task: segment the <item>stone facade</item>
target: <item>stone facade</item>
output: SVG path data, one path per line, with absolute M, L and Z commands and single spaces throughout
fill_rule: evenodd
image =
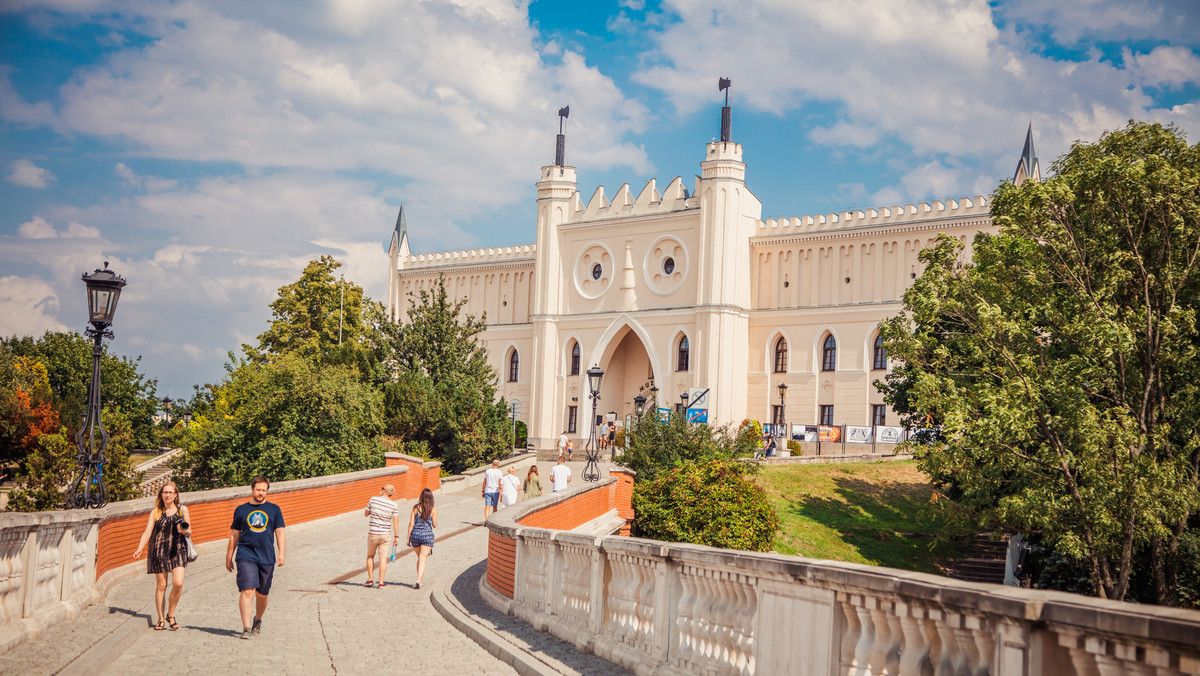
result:
M 521 416 L 537 449 L 551 448 L 563 429 L 585 438 L 592 424 L 585 371 L 594 364 L 605 370 L 598 412 L 615 412 L 619 421 L 635 411 L 634 398 L 656 386 L 660 406 L 672 408 L 693 388 L 708 388 L 708 421 L 733 425 L 745 418 L 801 424 L 873 425 L 898 423 L 872 383 L 887 374 L 886 356 L 876 353 L 879 322 L 899 312 L 901 294 L 921 271 L 916 255 L 943 232 L 969 245 L 976 233 L 993 231 L 987 196 L 765 220 L 761 203 L 748 187 L 742 145 L 732 142 L 707 143 L 701 169 L 691 192 L 677 176 L 662 191 L 653 179 L 636 193 L 625 183 L 610 197 L 600 186 L 585 204 L 578 190 L 574 166 L 542 166 L 537 192 L 536 242 L 528 245 L 433 253 L 411 253 L 402 209 L 389 250 L 389 309 L 402 320 L 412 294 L 431 287 L 443 274 L 451 297 L 467 299 L 466 312 L 487 317 L 488 328 L 482 339 L 500 379 L 500 396 L 521 402 Z M 1036 176 L 1031 131 L 1016 179 Z M 783 412 L 778 411 L 780 382 L 788 384 Z

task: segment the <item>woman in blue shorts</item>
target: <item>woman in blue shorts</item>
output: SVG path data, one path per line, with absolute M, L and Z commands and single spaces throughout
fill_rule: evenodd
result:
M 433 530 L 437 524 L 437 515 L 432 491 L 427 488 L 422 491 L 416 505 L 412 508 L 408 529 L 408 544 L 415 549 L 417 556 L 417 581 L 414 588 L 419 589 L 422 583 L 427 557 L 431 554 L 435 539 Z

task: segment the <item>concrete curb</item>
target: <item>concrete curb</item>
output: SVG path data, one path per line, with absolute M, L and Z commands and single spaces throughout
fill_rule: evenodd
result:
M 449 591 L 455 580 L 467 571 L 469 567 L 452 576 L 441 588 L 435 589 L 431 594 L 430 599 L 433 606 L 451 625 L 473 640 L 492 655 L 510 666 L 523 676 L 548 676 L 562 673 L 510 643 L 503 635 L 475 619 L 473 615 L 467 611 Z

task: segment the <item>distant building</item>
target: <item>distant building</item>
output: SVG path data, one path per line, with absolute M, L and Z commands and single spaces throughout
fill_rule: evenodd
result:
M 659 406 L 673 409 L 692 388 L 708 388 L 708 421 L 735 424 L 746 418 L 797 424 L 878 425 L 898 422 L 872 383 L 884 377 L 889 365 L 878 334 L 879 322 L 901 311 L 900 295 L 922 270 L 916 255 L 943 232 L 969 245 L 977 231 L 993 231 L 987 197 L 980 196 L 763 221 L 761 203 L 748 187 L 742 146 L 729 140 L 728 107 L 720 141 L 706 144 L 700 174 L 690 192 L 678 176 L 661 189 L 653 178 L 637 193 L 624 184 L 610 198 L 601 186 L 585 203 L 577 189 L 575 167 L 562 164 L 561 136 L 557 163 L 540 168 L 535 244 L 432 253 L 412 253 L 402 207 L 390 245 L 388 308 L 402 322 L 412 293 L 430 288 L 443 273 L 451 297 L 468 299 L 466 312 L 488 318 L 483 341 L 500 379 L 500 395 L 519 402 L 533 445 L 551 449 L 561 431 L 586 438 L 592 421 L 585 371 L 594 364 L 605 370 L 598 413 L 615 412 L 619 420 L 634 412 L 634 398 L 657 388 Z M 1041 177 L 1030 131 L 1013 182 Z M 787 383 L 785 410 L 780 411 L 779 383 Z

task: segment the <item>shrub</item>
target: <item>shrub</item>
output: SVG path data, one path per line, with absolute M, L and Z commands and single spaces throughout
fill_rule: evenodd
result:
M 635 511 L 634 532 L 638 536 L 673 542 L 685 542 L 723 548 L 753 551 L 770 551 L 778 525 L 778 519 L 762 488 L 751 480 L 743 463 L 725 460 L 714 460 L 706 462 L 689 462 L 662 473 L 655 479 L 636 483 L 631 502 Z

